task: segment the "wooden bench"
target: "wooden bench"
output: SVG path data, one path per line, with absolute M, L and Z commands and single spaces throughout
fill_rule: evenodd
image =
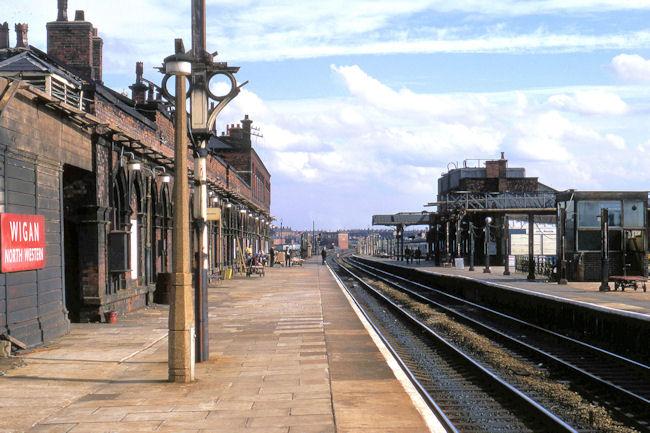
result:
M 614 291 L 618 290 L 619 287 L 623 292 L 627 288 L 634 288 L 635 292 L 640 286 L 646 293 L 646 286 L 647 278 L 640 276 L 610 276 L 609 279 L 610 282 L 614 282 Z
M 253 265 L 248 267 L 247 272 L 247 276 L 249 277 L 254 274 L 258 275 L 262 278 L 265 274 L 265 271 L 264 266 L 260 265 Z

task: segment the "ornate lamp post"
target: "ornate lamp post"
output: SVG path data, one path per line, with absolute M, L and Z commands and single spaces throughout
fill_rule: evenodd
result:
M 191 58 L 185 52 L 182 40 L 177 38 L 175 45 L 175 54 L 166 58 L 164 62 L 165 83 L 172 75 L 176 80 L 175 101 L 175 148 L 174 152 L 175 166 L 175 178 L 173 192 L 174 209 L 173 232 L 173 275 L 169 319 L 169 348 L 168 363 L 169 381 L 186 383 L 194 380 L 194 339 L 195 329 L 190 267 L 190 244 L 189 221 L 189 197 L 187 169 L 187 115 L 185 107 L 186 97 L 186 79 L 191 73 Z
M 472 221 L 469 221 L 468 226 L 468 230 L 470 239 L 470 243 L 469 266 L 469 271 L 474 271 L 474 267 L 475 245 L 475 240 L 474 225 Z
M 206 361 L 209 357 L 208 306 L 207 274 L 208 270 L 208 246 L 207 213 L 208 202 L 207 185 L 207 143 L 214 129 L 218 114 L 238 95 L 242 86 L 246 84 L 238 85 L 234 74 L 239 71 L 239 67 L 231 67 L 225 62 L 215 62 L 212 55 L 206 51 L 206 0 L 192 0 L 192 68 L 190 94 L 190 110 L 191 114 L 190 131 L 195 146 L 194 174 L 195 172 L 194 227 L 197 234 L 198 249 L 197 277 L 195 281 L 195 291 L 197 322 L 197 362 Z M 224 77 L 230 85 L 229 90 L 221 95 L 214 94 L 210 87 L 211 81 Z

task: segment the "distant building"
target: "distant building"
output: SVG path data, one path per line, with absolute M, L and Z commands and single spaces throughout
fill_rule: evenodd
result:
M 347 250 L 349 247 L 349 236 L 347 232 L 341 232 L 343 233 L 338 233 L 338 242 L 337 244 L 340 250 Z
M 648 254 L 648 192 L 575 191 L 571 190 L 559 193 L 557 199 L 559 209 L 565 212 L 564 225 L 564 235 L 558 223 L 558 240 L 564 239 L 565 249 L 564 253 L 567 263 L 567 276 L 569 280 L 586 281 L 597 281 L 601 276 L 601 262 L 602 234 L 600 217 L 602 208 L 608 209 L 609 225 L 608 242 L 610 275 L 628 275 L 647 276 Z M 561 243 L 558 252 L 561 258 Z

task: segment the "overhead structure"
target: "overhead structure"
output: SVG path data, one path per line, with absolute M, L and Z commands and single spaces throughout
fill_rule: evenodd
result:
M 538 177 L 526 177 L 525 168 L 510 168 L 503 152 L 498 160 L 466 160 L 460 168 L 455 162 L 448 165 L 449 170 L 438 179 L 438 199 L 424 206 L 436 208 L 430 212 L 399 213 L 394 215 L 373 215 L 373 225 L 393 226 L 402 229 L 414 225 L 428 225 L 427 242 L 429 246 L 428 257 L 433 256 L 438 264 L 444 262 L 451 263 L 457 258 L 466 258 L 472 263 L 476 253 L 480 256 L 495 255 L 494 263 L 504 262 L 507 266 L 507 259 L 510 254 L 510 242 L 506 237 L 509 227 L 509 215 L 519 215 L 528 219 L 529 251 L 529 263 L 533 262 L 535 216 L 555 217 L 556 213 L 556 197 L 557 191 L 539 182 Z M 474 251 L 472 240 L 476 237 L 479 245 L 485 246 L 478 251 Z M 529 279 L 535 279 L 534 266 L 529 266 Z M 508 265 L 505 272 L 509 273 Z

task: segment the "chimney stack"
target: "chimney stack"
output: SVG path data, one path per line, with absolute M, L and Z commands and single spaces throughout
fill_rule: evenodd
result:
M 68 4 L 68 0 L 58 0 L 58 12 L 57 21 L 61 22 L 62 21 L 68 21 L 67 10 Z
M 9 26 L 7 22 L 2 23 L 4 24 L 0 24 L 0 49 L 6 49 L 10 48 L 9 30 Z
M 153 84 L 154 83 L 149 83 L 149 85 L 147 97 L 147 101 L 149 102 L 153 102 L 155 99 L 155 88 Z
M 28 40 L 28 24 L 24 23 L 19 23 L 15 25 L 15 29 L 17 38 L 16 44 L 16 48 L 28 48 L 29 45 Z
M 247 147 L 251 147 L 252 143 L 251 138 L 252 127 L 251 126 L 253 122 L 250 118 L 248 114 L 246 114 L 244 118 L 241 122 L 242 122 L 242 128 L 243 130 L 242 139 L 244 143 Z
M 143 66 L 143 62 L 136 62 L 136 83 L 140 83 L 142 81 L 144 70 Z
M 93 25 L 85 20 L 85 13 L 81 10 L 76 11 L 74 21 L 67 21 L 67 0 L 58 0 L 58 14 L 57 21 L 47 23 L 47 54 L 57 60 L 73 73 L 88 81 L 102 82 L 102 60 L 103 42 Z
M 129 86 L 132 91 L 132 100 L 138 104 L 144 104 L 148 87 L 148 86 L 143 83 L 143 62 L 136 62 L 136 81 L 133 85 Z
M 93 28 L 92 46 L 93 48 L 93 79 L 99 83 L 103 83 L 103 39 L 98 36 L 98 30 L 95 28 Z

